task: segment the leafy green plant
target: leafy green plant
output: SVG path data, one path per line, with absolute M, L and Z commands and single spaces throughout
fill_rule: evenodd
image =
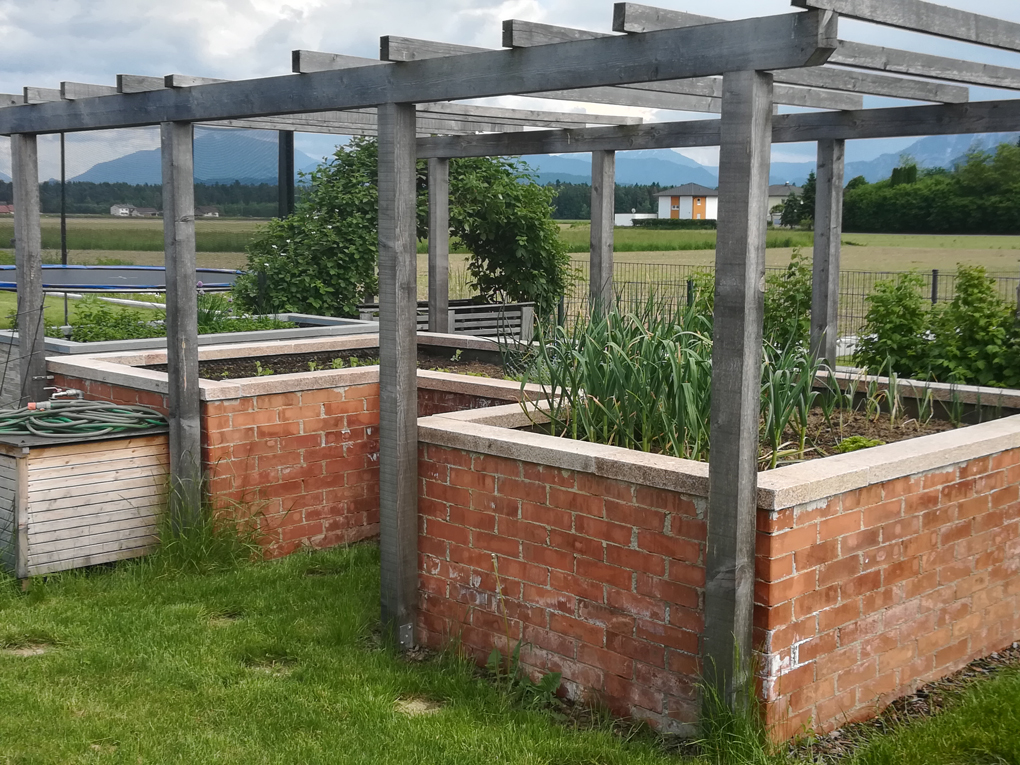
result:
M 859 365 L 875 370 L 885 367 L 900 375 L 910 377 L 925 373 L 930 367 L 930 341 L 927 337 L 928 315 L 921 292 L 924 282 L 916 272 L 902 273 L 894 280 L 879 281 L 876 285 L 874 291 L 867 299 L 868 308 L 865 325 L 854 354 L 854 360 Z
M 849 437 L 844 439 L 837 445 L 836 450 L 838 453 L 843 454 L 874 447 L 884 445 L 885 442 L 877 439 L 873 439 L 858 435 Z

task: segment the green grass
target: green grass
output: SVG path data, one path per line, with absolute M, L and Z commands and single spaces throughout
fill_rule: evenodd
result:
M 143 565 L 126 565 L 110 571 L 66 575 L 35 583 L 26 597 L 10 581 L 0 583 L 0 647 L 49 642 L 56 647 L 42 656 L 18 657 L 0 654 L 0 763 L 23 765 L 90 762 L 151 763 L 479 763 L 625 763 L 637 765 L 670 762 L 649 736 L 627 743 L 605 729 L 574 731 L 556 724 L 547 712 L 523 710 L 451 655 L 419 664 L 406 663 L 379 645 L 374 633 L 378 617 L 378 551 L 371 545 L 303 556 L 213 574 L 164 576 Z M 441 702 L 438 713 L 410 718 L 394 708 L 398 699 L 421 698 Z
M 897 729 L 870 742 L 847 762 L 853 765 L 941 765 L 945 764 L 1012 765 L 1020 762 L 1020 670 L 1010 669 L 991 679 L 978 683 L 965 692 L 949 710 L 933 718 Z

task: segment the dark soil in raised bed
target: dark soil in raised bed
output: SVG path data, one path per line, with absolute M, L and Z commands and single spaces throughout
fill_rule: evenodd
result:
M 223 380 L 326 370 L 378 364 L 378 349 L 364 349 L 297 354 L 270 355 L 254 357 L 203 360 L 199 365 L 200 378 L 214 380 Z M 421 350 L 418 354 L 418 365 L 420 369 L 442 371 L 501 379 L 505 376 L 502 367 L 494 364 L 452 357 L 453 351 L 435 355 Z M 167 371 L 167 364 L 161 364 L 144 367 L 156 371 Z M 336 360 L 342 360 L 343 364 L 334 366 Z

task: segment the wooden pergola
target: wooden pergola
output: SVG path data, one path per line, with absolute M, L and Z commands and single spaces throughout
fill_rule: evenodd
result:
M 611 34 L 516 21 L 504 22 L 502 51 L 393 37 L 382 37 L 380 61 L 303 50 L 294 52 L 291 75 L 229 82 L 173 75 L 162 78 L 122 75 L 112 87 L 64 82 L 59 89 L 27 88 L 20 96 L 0 96 L 0 133 L 12 136 L 21 369 L 24 399 L 42 399 L 46 372 L 43 345 L 37 135 L 151 125 L 161 126 L 166 267 L 172 510 L 182 524 L 194 519 L 201 505 L 201 487 L 192 138 L 194 124 L 379 136 L 380 432 L 382 619 L 400 646 L 411 647 L 417 594 L 417 478 L 415 161 L 430 160 L 430 330 L 445 330 L 448 160 L 459 157 L 591 152 L 593 160 L 591 262 L 591 302 L 595 311 L 612 303 L 614 164 L 619 150 L 720 146 L 719 232 L 717 249 L 705 629 L 701 647 L 705 668 L 731 701 L 736 697 L 752 656 L 759 396 L 768 183 L 771 143 L 814 141 L 818 143 L 818 180 L 811 343 L 815 352 L 833 363 L 835 354 L 845 140 L 1008 131 L 1020 127 L 1020 99 L 970 103 L 968 85 L 1020 91 L 1020 70 L 839 40 L 837 29 L 840 16 L 1010 51 L 1020 51 L 1020 25 L 915 0 L 792 0 L 803 12 L 732 22 L 629 3 L 615 4 Z M 647 123 L 617 118 L 472 106 L 459 101 L 511 95 L 719 114 L 713 119 Z M 927 103 L 893 108 L 863 109 L 865 93 Z M 778 116 L 776 103 L 817 110 Z

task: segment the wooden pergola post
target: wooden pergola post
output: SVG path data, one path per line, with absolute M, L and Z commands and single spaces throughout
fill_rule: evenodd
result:
M 591 231 L 590 240 L 590 300 L 592 313 L 606 313 L 614 306 L 613 278 L 615 205 L 615 150 L 592 151 Z
M 182 530 L 196 526 L 202 520 L 202 491 L 200 397 L 199 382 L 194 195 L 193 126 L 185 122 L 163 122 L 161 128 L 163 217 L 165 250 L 168 390 L 170 464 L 170 513 L 176 528 Z
M 417 516 L 417 354 L 416 331 L 417 288 L 416 217 L 416 110 L 413 103 L 389 103 L 378 106 L 379 280 L 380 410 L 380 524 L 382 621 L 392 640 L 403 649 L 413 647 L 418 583 L 417 558 L 418 521 Z
M 282 130 L 278 132 L 278 217 L 282 219 L 293 213 L 295 208 L 295 186 L 294 131 Z
M 738 703 L 752 663 L 752 632 L 760 387 L 768 189 L 772 127 L 772 75 L 764 72 L 737 72 L 724 75 L 721 132 L 718 236 L 716 267 L 709 478 L 708 539 L 706 562 L 705 629 L 702 641 L 703 672 L 730 706 Z
M 430 158 L 428 163 L 428 328 L 430 332 L 446 333 L 450 331 L 449 320 L 449 160 L 444 158 Z
M 45 351 L 44 298 L 42 283 L 40 208 L 37 136 L 32 134 L 16 134 L 11 136 L 12 168 L 17 296 L 18 349 L 20 365 L 20 406 L 45 399 L 46 375 Z
M 845 140 L 825 139 L 818 142 L 817 180 L 813 266 L 812 308 L 810 347 L 815 357 L 826 361 L 831 368 L 835 368 L 837 356 L 839 289 L 845 162 Z

